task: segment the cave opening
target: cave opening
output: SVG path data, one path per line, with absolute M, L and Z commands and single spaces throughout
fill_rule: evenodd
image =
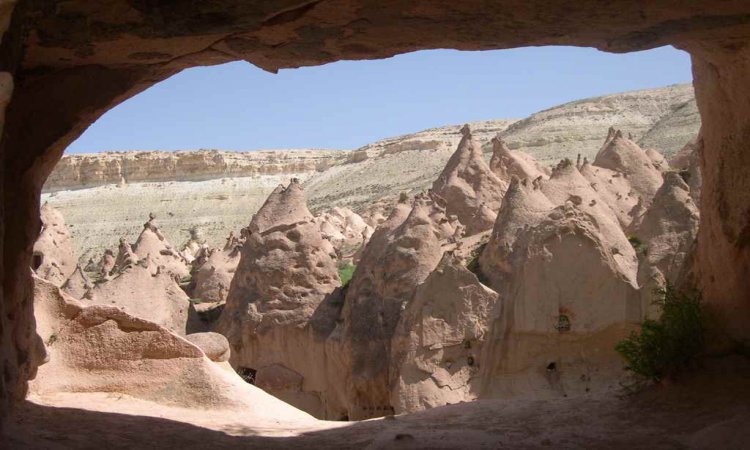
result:
M 729 320 L 726 328 L 733 336 L 746 335 L 741 326 L 747 308 L 736 299 L 743 299 L 745 281 L 736 275 L 746 272 L 748 258 L 743 250 L 735 248 L 736 236 L 743 236 L 747 218 L 738 213 L 747 201 L 745 194 L 727 191 L 714 177 L 721 172 L 721 180 L 731 180 L 742 187 L 745 179 L 739 174 L 748 160 L 738 151 L 741 133 L 737 130 L 744 129 L 743 110 L 747 91 L 741 85 L 746 66 L 744 20 L 736 5 L 723 5 L 720 11 L 698 4 L 689 6 L 700 11 L 688 11 L 679 6 L 653 9 L 651 5 L 623 4 L 604 27 L 596 20 L 582 20 L 590 16 L 594 19 L 600 17 L 589 11 L 590 5 L 576 5 L 570 14 L 567 6 L 564 14 L 553 5 L 529 5 L 533 20 L 526 18 L 526 11 L 518 16 L 480 8 L 488 15 L 477 22 L 473 3 L 455 5 L 452 11 L 438 20 L 425 19 L 435 12 L 428 7 L 398 12 L 397 16 L 388 10 L 374 14 L 364 7 L 361 14 L 373 16 L 367 19 L 351 20 L 345 7 L 338 11 L 346 16 L 343 20 L 330 10 L 332 2 L 315 2 L 291 9 L 265 5 L 249 13 L 238 8 L 231 13 L 215 11 L 227 5 L 202 7 L 199 15 L 186 21 L 178 6 L 156 8 L 140 2 L 124 5 L 116 13 L 100 14 L 96 7 L 83 8 L 75 2 L 66 2 L 57 7 L 36 11 L 34 4 L 24 5 L 23 13 L 33 12 L 24 33 L 18 33 L 20 19 L 14 17 L 14 30 L 3 43 L 7 51 L 8 41 L 17 46 L 14 52 L 6 52 L 4 60 L 15 58 L 9 72 L 3 72 L 4 94 L 9 74 L 13 82 L 17 71 L 16 87 L 5 130 L 3 152 L 7 166 L 4 171 L 4 210 L 15 213 L 3 224 L 6 237 L 4 243 L 5 277 L 3 306 L 10 308 L 2 314 L 4 389 L 19 398 L 23 396 L 27 380 L 44 356 L 28 350 L 34 348 L 31 291 L 28 266 L 44 270 L 49 277 L 59 276 L 65 265 L 46 265 L 52 258 L 37 260 L 30 250 L 34 234 L 27 231 L 38 229 L 37 197 L 42 181 L 51 170 L 51 165 L 58 161 L 64 147 L 100 114 L 119 102 L 159 80 L 186 67 L 246 58 L 270 70 L 288 66 L 317 64 L 337 59 L 351 58 L 356 59 L 380 57 L 415 49 L 442 46 L 465 48 L 485 48 L 557 43 L 594 46 L 620 52 L 638 50 L 669 43 L 676 43 L 692 52 L 701 111 L 706 121 L 704 125 L 706 152 L 701 155 L 700 167 L 706 168 L 708 188 L 704 205 L 707 216 L 701 219 L 708 225 L 701 229 L 702 237 L 698 243 L 702 264 L 701 281 Z M 129 318 L 113 309 L 101 309 L 99 313 L 111 314 L 110 319 L 95 325 L 109 324 L 112 334 L 99 334 L 118 339 L 117 330 L 127 330 L 131 337 L 150 334 L 150 338 L 142 342 L 157 342 L 162 339 L 170 345 L 126 346 L 132 351 L 141 351 L 146 355 L 140 363 L 144 367 L 148 366 L 155 378 L 148 381 L 155 389 L 131 393 L 152 400 L 170 402 L 162 396 L 175 392 L 185 393 L 182 385 L 170 384 L 181 378 L 174 374 L 211 374 L 226 382 L 225 374 L 213 369 L 227 366 L 229 355 L 221 340 L 215 341 L 210 335 L 177 337 L 174 333 L 164 333 L 164 323 L 156 327 L 143 321 Z M 517 349 L 519 354 L 532 353 L 534 348 L 548 350 L 575 337 L 574 333 L 559 333 L 559 312 L 555 310 L 562 304 L 575 320 L 575 333 L 602 320 L 601 308 L 585 308 L 580 296 L 555 296 L 556 292 L 539 292 L 540 303 L 547 306 L 534 323 L 526 317 L 512 317 L 520 324 L 529 325 L 528 333 L 555 334 L 552 342 L 533 342 L 528 349 L 514 341 L 511 345 L 494 348 L 499 352 Z M 281 395 L 297 394 L 305 387 L 304 395 L 288 401 L 308 405 L 321 403 L 319 386 L 310 389 L 310 379 L 302 368 L 271 361 L 270 365 L 256 367 L 269 373 Z M 339 305 L 351 306 L 347 298 L 367 291 L 361 279 L 368 267 L 361 264 L 342 298 L 326 298 L 315 311 L 315 321 L 311 328 L 316 336 L 334 333 L 349 324 L 330 318 L 341 313 Z M 434 386 L 453 392 L 462 390 L 464 383 L 454 375 L 462 373 L 471 375 L 475 367 L 463 367 L 462 335 L 454 346 L 432 346 L 429 350 L 450 353 L 446 358 L 454 362 L 455 373 L 432 372 L 427 380 L 432 395 Z M 441 277 L 455 272 L 466 275 L 469 285 L 476 280 L 461 272 L 460 255 L 455 252 L 434 264 L 441 263 L 441 271 L 424 271 L 434 275 L 423 289 L 433 287 L 431 294 L 423 290 L 412 298 L 433 303 L 448 291 L 439 289 Z M 396 412 L 391 408 L 404 406 L 390 399 L 382 386 L 401 386 L 401 380 L 384 380 L 380 377 L 375 390 L 370 386 L 354 386 L 357 395 L 364 394 L 371 410 Z M 492 301 L 492 288 L 499 289 L 503 281 L 496 270 L 484 270 L 499 260 L 491 255 L 503 249 L 493 243 L 477 262 L 488 279 L 483 283 L 487 290 L 477 284 L 472 291 L 487 301 Z M 50 330 L 44 320 L 37 320 L 37 329 L 43 338 L 47 334 L 48 366 L 42 365 L 38 377 L 44 381 L 45 372 L 58 363 L 61 350 L 74 341 L 64 333 L 49 334 Z M 390 334 L 400 310 L 407 302 L 383 305 L 386 311 L 378 311 L 371 322 L 364 316 L 359 326 L 375 328 L 376 333 Z M 581 253 L 579 260 L 560 265 L 560 271 L 541 275 L 540 280 L 562 274 L 559 285 L 586 285 L 585 277 L 578 277 L 575 268 L 584 267 L 593 253 Z M 183 250 L 166 248 L 138 257 L 129 267 L 143 267 L 150 277 L 157 278 L 160 272 L 161 263 L 152 264 L 149 259 L 158 255 L 166 257 Z M 619 314 L 633 320 L 646 307 L 633 299 L 605 296 L 608 304 L 615 303 L 625 305 Z M 135 359 L 123 358 L 108 359 L 106 351 L 96 363 L 105 364 L 132 375 L 136 385 L 142 387 L 150 385 L 137 378 L 138 372 L 118 364 Z M 561 201 L 563 208 L 593 207 L 607 202 L 600 199 L 589 199 L 576 193 Z M 600 246 L 605 254 L 618 264 L 632 256 L 629 247 L 623 249 L 618 242 L 611 246 Z M 305 419 L 292 410 L 263 397 L 268 414 Z M 432 144 L 422 142 L 390 147 L 388 156 L 423 150 Z M 544 188 L 547 180 L 535 178 L 528 183 L 509 184 L 515 193 Z M 418 206 L 426 210 L 443 204 L 428 195 L 414 196 L 412 211 Z M 344 162 L 351 167 L 376 160 L 366 150 L 356 152 Z M 352 341 L 366 343 L 377 355 L 388 354 L 388 343 L 368 341 L 366 335 Z M 434 158 L 421 157 L 398 165 L 399 172 L 406 172 L 413 167 L 421 168 Z M 395 32 L 372 34 L 371 30 L 387 23 L 399 24 L 408 21 L 410 33 L 403 33 L 408 27 L 397 27 Z M 413 249 L 418 238 L 413 235 L 404 235 L 394 239 L 396 247 Z M 639 140 L 640 132 L 629 135 L 632 124 L 621 126 L 623 134 L 613 130 L 613 139 Z M 478 134 L 482 127 L 473 124 L 464 131 L 458 126 L 450 132 L 460 138 Z M 159 240 L 166 226 L 152 223 L 153 217 L 142 227 Z M 70 315 L 79 321 L 78 326 L 89 326 L 103 316 L 94 314 Z M 571 248 L 581 243 L 581 235 L 565 234 L 561 248 Z M 61 40 L 60 28 L 74 32 L 78 29 L 87 31 L 86 37 Z M 409 369 L 424 367 L 424 360 L 410 355 L 400 364 Z M 35 117 L 49 118 L 50 124 L 30 134 L 26 125 L 37 123 Z M 207 405 L 216 406 L 216 391 L 204 397 L 187 397 L 196 405 L 208 398 Z M 188 370 L 158 364 L 188 360 L 197 365 Z M 551 23 L 553 18 L 555 25 L 552 29 L 542 26 L 528 32 L 527 20 Z M 294 357 L 324 360 L 320 354 L 307 348 Z M 170 208 L 156 214 L 157 219 L 167 222 L 178 214 Z M 158 34 L 159 42 L 154 43 L 151 27 L 170 24 L 167 32 Z M 42 284 L 34 293 L 41 293 L 59 301 L 53 288 Z M 135 29 L 126 46 L 117 40 L 113 46 L 111 39 Z M 564 161 L 554 168 L 559 174 L 569 170 L 575 157 L 570 155 L 571 162 Z M 436 410 L 436 417 L 447 429 L 457 424 L 447 416 L 441 421 L 441 410 Z M 373 170 L 362 170 L 354 178 L 361 178 L 368 174 L 385 179 L 389 177 Z M 85 274 L 78 277 L 79 286 L 93 283 L 103 285 L 99 279 L 92 280 Z M 477 26 L 469 33 L 455 27 L 455 22 L 470 23 Z M 431 21 L 445 25 L 437 39 L 431 31 Z M 458 232 L 444 240 L 452 245 L 464 244 Z M 215 385 L 200 378 L 188 382 L 189 387 Z M 204 298 L 195 296 L 187 300 L 193 308 L 204 304 Z M 435 316 L 429 316 L 437 322 L 451 316 L 436 308 Z M 45 385 L 48 394 L 55 389 L 69 389 L 70 385 L 62 387 L 51 382 Z M 222 430 L 232 429 L 234 433 L 244 433 L 251 428 L 232 425 Z M 373 431 L 377 424 L 362 422 L 359 431 Z M 726 261 L 727 254 L 734 263 L 726 270 L 714 261 Z M 153 190 L 169 191 L 168 183 L 158 181 Z M 323 17 L 334 20 L 321 27 L 308 25 L 319 21 Z M 651 257 L 658 254 L 650 244 L 648 254 L 643 252 L 637 257 Z M 583 404 L 570 408 L 564 408 L 571 413 L 587 410 Z M 665 172 L 664 179 L 681 187 L 673 175 Z M 431 395 L 424 396 L 407 394 L 402 398 L 433 399 Z M 610 201 L 619 201 L 628 196 L 618 191 Z M 239 31 L 245 28 L 250 29 L 258 25 L 260 29 L 246 35 Z M 13 395 L 3 395 L 2 414 L 6 412 L 5 405 Z M 214 199 L 220 203 L 231 198 L 219 193 Z M 297 192 L 294 182 L 280 192 Z M 482 357 L 482 367 L 499 367 Z M 154 417 L 136 423 L 141 426 L 156 422 Z M 191 38 L 198 35 L 205 39 L 206 45 L 197 43 Z M 544 354 L 531 366 L 538 368 L 538 362 L 549 361 Z M 123 196 L 125 190 L 119 190 L 111 198 L 118 200 Z M 396 441 L 406 436 L 412 437 L 412 433 L 396 433 Z M 472 351 L 481 351 L 483 343 L 480 338 Z M 439 224 L 451 223 L 449 216 L 436 220 Z M 46 192 L 50 196 L 65 197 L 68 193 Z M 151 191 L 146 189 L 141 196 L 144 204 Z M 133 215 L 131 220 L 144 221 L 141 213 Z M 610 336 L 602 336 L 602 341 L 611 347 Z M 124 413 L 128 402 L 127 398 L 119 404 Z M 126 24 L 103 23 L 118 20 L 131 21 Z M 77 312 L 77 306 L 69 306 L 65 313 Z M 226 27 L 231 28 L 232 36 L 221 34 Z M 184 420 L 201 423 L 199 417 L 191 417 Z M 519 307 L 512 313 L 521 315 L 526 311 Z M 637 429 L 627 437 L 634 440 L 638 435 Z M 65 19 L 64 27 L 60 26 L 57 14 Z M 205 27 L 195 26 L 208 16 Z M 172 426 L 165 422 L 159 422 L 166 431 Z M 340 416 L 342 409 L 337 405 L 332 409 Z M 237 323 L 229 323 L 226 329 L 232 331 Z M 595 421 L 608 414 L 593 414 Z M 335 274 L 319 278 L 336 280 Z M 28 47 L 24 47 L 26 36 L 31 36 Z M 124 189 L 129 180 L 118 180 Z M 279 161 L 272 161 L 268 166 L 278 167 Z M 82 404 L 68 403 L 74 410 Z M 541 444 L 547 445 L 552 442 L 545 437 Z M 45 29 L 44 33 L 36 34 L 35 28 Z M 720 146 L 726 158 L 718 157 Z M 445 404 L 464 400 L 451 398 Z M 448 442 L 451 436 L 448 431 L 443 437 Z M 212 438 L 224 439 L 226 435 L 218 434 Z M 235 395 L 233 399 L 241 402 L 242 395 Z M 698 140 L 698 146 L 703 149 L 704 141 Z M 330 28 L 331 23 L 345 31 Z M 460 411 L 462 406 L 445 410 Z M 93 417 L 104 417 L 105 413 L 100 412 Z M 421 225 L 430 222 L 420 217 Z M 695 180 L 692 175 L 682 182 Z M 112 345 L 113 350 L 126 348 Z M 303 437 L 316 436 L 314 431 Z M 152 274 L 149 267 L 158 267 Z M 314 296 L 307 294 L 299 297 L 310 298 Z M 706 264 L 707 257 L 715 263 Z M 390 439 L 386 434 L 377 438 Z M 125 223 L 120 218 L 112 222 Z M 96 365 L 89 368 L 95 374 Z M 554 220 L 565 215 L 556 214 Z M 281 263 L 281 267 L 295 267 Z M 265 351 L 271 346 L 261 345 Z M 402 386 L 412 387 L 408 381 Z M 481 420 L 481 415 L 470 419 Z M 161 417 L 170 417 L 173 411 Z M 716 278 L 717 273 L 727 276 Z M 185 281 L 188 274 L 179 278 Z M 137 408 L 128 411 L 145 411 Z M 172 193 L 172 198 L 182 198 Z M 532 287 L 525 292 L 535 292 Z M 129 177 L 133 172 L 124 171 Z M 721 284 L 713 281 L 721 278 Z M 354 420 L 365 418 L 352 416 Z M 365 357 L 358 363 L 367 362 Z M 285 235 L 283 239 L 294 240 Z M 487 212 L 480 208 L 479 213 Z
M 243 381 L 254 386 L 262 369 L 264 391 L 321 419 L 359 420 L 396 413 L 399 393 L 392 393 L 387 357 L 362 344 L 374 323 L 385 349 L 423 277 L 394 301 L 377 298 L 396 275 L 371 269 L 358 284 L 356 267 L 373 232 L 402 204 L 414 211 L 426 207 L 438 223 L 433 233 L 458 265 L 477 277 L 481 290 L 497 289 L 496 269 L 480 256 L 496 251 L 488 246 L 500 199 L 476 201 L 476 211 L 460 211 L 452 186 L 442 186 L 457 154 L 475 152 L 476 164 L 502 178 L 499 191 L 508 190 L 516 169 L 497 155 L 531 154 L 539 171 L 528 181 L 536 187 L 568 161 L 580 170 L 587 161 L 594 163 L 605 142 L 615 138 L 613 126 L 629 144 L 676 154 L 697 134 L 700 125 L 685 54 L 669 47 L 623 57 L 584 49 L 556 47 L 520 51 L 472 52 L 422 52 L 383 61 L 358 62 L 290 72 L 278 79 L 240 62 L 186 70 L 112 109 L 70 146 L 42 189 L 41 202 L 63 212 L 76 261 L 59 264 L 70 271 L 62 290 L 87 304 L 115 304 L 134 316 L 152 320 L 194 343 L 214 362 L 231 366 Z M 347 328 L 356 346 L 351 366 L 320 367 L 345 350 L 313 346 L 300 354 L 279 346 L 279 337 L 259 337 L 248 358 L 243 307 L 280 324 L 301 304 L 313 313 L 299 321 L 322 337 Z M 467 375 L 465 398 L 473 399 L 482 388 L 470 385 L 494 365 L 492 356 L 480 358 L 484 343 L 467 334 L 437 365 L 445 365 L 454 381 Z M 451 114 L 420 118 L 404 129 L 405 112 L 394 121 L 391 110 L 362 113 L 368 104 L 402 103 L 412 117 L 437 109 L 433 93 L 447 91 L 454 80 L 463 80 L 457 94 L 446 95 L 455 104 Z M 497 82 L 480 71 L 513 62 L 524 63 L 509 82 L 517 87 L 491 88 Z M 305 255 L 263 266 L 271 251 L 302 252 L 296 248 L 321 247 L 334 263 Z M 364 404 L 355 407 L 340 399 L 361 393 L 347 391 L 351 369 L 368 375 Z M 621 77 L 593 87 L 581 82 L 581 60 Z M 422 238 L 402 225 L 405 235 L 393 240 L 394 251 L 424 252 Z M 290 93 L 282 101 L 258 103 L 257 109 L 237 109 L 260 91 Z M 226 86 L 212 103 L 187 104 L 198 92 L 214 90 L 216 85 Z M 558 85 L 520 93 L 551 72 L 556 65 Z M 545 332 L 567 333 L 572 328 L 568 314 L 560 314 Z M 444 71 L 446 80 L 417 89 L 428 70 Z M 608 200 L 568 196 L 574 207 L 591 208 Z M 308 217 L 321 234 L 314 240 L 295 224 Z M 443 273 L 436 252 L 419 271 Z M 363 93 L 357 76 L 369 70 L 373 93 Z M 133 292 L 152 303 L 181 305 L 167 310 L 132 301 Z M 253 262 L 242 263 L 244 244 L 258 245 Z M 461 123 L 416 131 L 427 120 Z M 260 214 L 278 191 L 283 207 Z M 254 114 L 265 120 L 253 128 L 238 124 Z M 374 262 L 374 266 L 408 267 L 413 261 Z M 652 74 L 671 63 L 681 67 L 660 78 Z M 617 199 L 627 196 L 623 208 L 634 208 L 637 202 L 625 189 Z M 383 303 L 347 313 L 345 304 Z M 496 113 L 498 101 L 515 105 L 513 112 Z M 612 179 L 586 179 L 589 184 L 620 182 L 615 169 Z M 447 397 L 438 401 L 424 401 L 419 408 L 456 402 Z M 409 80 L 393 94 L 387 94 L 393 80 Z M 289 125 L 312 121 L 295 136 Z M 380 129 L 365 133 L 362 124 L 383 123 Z M 132 127 L 147 130 L 132 144 Z M 294 278 L 308 270 L 315 273 L 311 281 Z M 338 278 L 343 287 L 317 288 Z M 303 149 L 238 151 L 250 147 Z M 320 90 L 319 96 L 304 100 L 303 92 Z M 296 212 L 304 213 L 290 222 L 277 222 Z M 35 271 L 43 265 L 35 253 L 32 263 Z M 297 190 L 305 191 L 306 201 L 295 200 Z M 369 316 L 361 323 L 344 314 Z M 575 304 L 574 293 L 557 293 Z M 468 80 L 489 91 L 480 95 Z M 411 132 L 382 140 L 385 133 Z M 265 230 L 255 220 L 276 224 Z M 115 148 L 123 151 L 91 152 L 99 148 Z M 282 234 L 264 241 L 272 229 Z M 526 118 L 492 119 L 515 114 Z M 583 273 L 570 265 L 574 278 Z M 261 85 L 248 92 L 248 82 Z M 304 348 L 307 336 L 294 345 Z M 272 124 L 284 116 L 283 127 Z M 491 332 L 487 324 L 479 335 Z

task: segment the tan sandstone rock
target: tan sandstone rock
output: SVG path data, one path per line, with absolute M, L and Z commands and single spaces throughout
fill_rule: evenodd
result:
M 186 332 L 191 307 L 188 297 L 175 281 L 172 275 L 162 271 L 150 264 L 138 264 L 126 267 L 111 279 L 97 284 L 87 292 L 85 304 L 96 304 L 116 307 L 135 317 L 150 321 L 183 336 Z
M 507 184 L 492 171 L 485 161 L 481 146 L 473 139 L 469 126 L 465 125 L 461 131 L 463 136 L 456 151 L 448 161 L 443 171 L 432 185 L 432 192 L 445 200 L 447 214 L 457 216 L 459 221 L 465 226 L 467 235 L 475 234 L 492 228 Z
M 244 414 L 292 418 L 300 420 L 311 420 L 309 416 L 247 384 L 231 371 L 210 360 L 200 348 L 209 348 L 204 339 L 193 336 L 191 340 L 201 342 L 198 346 L 154 323 L 131 315 L 120 309 L 103 305 L 87 306 L 63 293 L 53 285 L 35 277 L 35 303 L 37 330 L 45 344 L 49 355 L 47 363 L 41 366 L 30 388 L 34 395 L 101 392 L 147 400 L 156 408 L 160 405 L 187 408 L 235 411 Z M 211 342 L 221 341 L 212 335 Z
M 348 288 L 343 314 L 344 326 L 343 338 L 350 358 L 348 370 L 347 396 L 349 403 L 349 417 L 355 419 L 375 417 L 387 414 L 392 410 L 389 382 L 389 367 L 391 355 L 391 339 L 407 301 L 411 299 L 417 286 L 422 283 L 438 264 L 443 254 L 443 245 L 455 234 L 456 224 L 448 219 L 444 207 L 429 195 L 420 194 L 415 199 L 410 212 L 404 202 L 397 205 L 388 220 L 378 227 L 366 247 Z
M 256 371 L 255 382 L 289 402 L 319 417 L 326 417 L 326 405 L 323 399 L 329 384 L 325 369 L 325 337 L 318 334 L 310 322 L 321 304 L 340 284 L 333 247 L 321 234 L 319 227 L 307 209 L 305 195 L 298 181 L 294 179 L 287 187 L 279 186 L 269 197 L 250 223 L 247 238 L 242 247 L 241 255 L 217 329 L 229 339 L 232 351 L 231 364 L 239 371 Z M 277 379 L 280 373 L 293 375 L 294 383 L 278 383 L 269 379 Z
M 155 217 L 153 214 L 149 216 L 149 221 L 144 224 L 144 228 L 133 247 L 133 251 L 139 259 L 150 257 L 157 267 L 162 267 L 166 272 L 171 274 L 178 278 L 183 278 L 189 274 L 186 262 L 182 256 L 174 249 L 161 232 L 155 223 Z
M 637 261 L 634 252 L 610 209 L 588 206 L 596 194 L 577 182 L 580 175 L 571 163 L 559 166 L 549 180 L 540 185 L 514 179 L 507 193 L 490 240 L 480 257 L 481 270 L 502 298 L 502 307 L 492 324 L 483 359 L 483 396 L 500 397 L 523 395 L 529 397 L 582 393 L 590 388 L 606 388 L 621 373 L 621 363 L 613 348 L 615 342 L 623 336 L 629 324 L 639 321 L 642 316 L 636 281 Z
M 75 270 L 71 276 L 65 281 L 61 287 L 61 290 L 67 294 L 75 298 L 80 299 L 84 297 L 88 290 L 92 288 L 92 284 L 91 282 L 79 265 L 77 265 Z
M 229 291 L 231 283 L 240 260 L 241 246 L 237 245 L 231 248 L 223 250 L 213 249 L 203 251 L 207 256 L 204 258 L 200 257 L 194 261 L 192 274 L 191 287 L 191 296 L 204 302 L 215 303 L 220 303 L 225 301 Z
M 437 267 L 418 288 L 402 313 L 392 341 L 391 380 L 391 402 L 397 414 L 477 399 L 480 387 L 479 370 L 482 363 L 480 356 L 495 306 L 499 299 L 498 294 L 479 282 L 476 276 L 464 267 L 465 262 L 447 251 Z
M 643 246 L 638 276 L 638 281 L 642 291 L 644 311 L 649 311 L 652 318 L 657 314 L 653 307 L 655 296 L 653 290 L 664 288 L 667 281 L 675 284 L 683 271 L 687 269 L 685 265 L 698 233 L 699 217 L 698 209 L 692 199 L 689 187 L 677 172 L 666 172 L 664 178 L 664 183 L 657 192 L 651 206 L 645 214 L 634 235 L 637 243 Z
M 48 204 L 46 202 L 41 208 L 42 229 L 38 238 L 34 245 L 32 267 L 37 275 L 59 286 L 75 271 L 77 264 L 77 259 L 72 248 L 69 234 L 62 215 Z

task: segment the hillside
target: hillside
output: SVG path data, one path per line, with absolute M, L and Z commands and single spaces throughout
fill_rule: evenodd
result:
M 212 150 L 172 152 L 115 152 L 64 156 L 47 182 L 42 199 L 61 211 L 71 226 L 72 240 L 83 260 L 115 245 L 121 236 L 133 241 L 150 212 L 154 212 L 169 240 L 179 245 L 188 239 L 190 228 L 197 227 L 211 246 L 221 245 L 228 232 L 245 226 L 266 197 L 275 186 L 294 177 L 303 181 L 313 213 L 335 206 L 348 206 L 359 212 L 382 197 L 395 198 L 400 191 L 415 192 L 429 188 L 460 140 L 460 123 L 381 140 L 352 151 L 311 150 L 307 149 L 246 152 L 231 152 Z M 610 125 L 631 134 L 641 146 L 656 148 L 669 157 L 697 134 L 700 124 L 691 84 L 684 84 L 655 89 L 636 91 L 575 101 L 541 111 L 521 120 L 507 119 L 489 120 L 471 123 L 474 136 L 490 151 L 489 140 L 498 134 L 514 149 L 524 150 L 546 166 L 566 157 L 575 159 L 578 153 L 592 159 L 602 144 Z

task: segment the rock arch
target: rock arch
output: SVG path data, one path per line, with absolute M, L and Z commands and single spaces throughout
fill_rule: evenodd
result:
M 2 158 L 0 226 L 2 293 L 0 308 L 0 418 L 4 417 L 13 401 L 22 398 L 36 360 L 31 278 L 32 246 L 40 228 L 39 195 L 43 183 L 69 143 L 105 111 L 151 85 L 187 67 L 223 63 L 241 58 L 267 70 L 321 64 L 338 60 L 380 58 L 419 49 L 450 48 L 465 50 L 509 48 L 530 45 L 566 45 L 591 46 L 610 52 L 636 51 L 671 44 L 691 52 L 698 107 L 702 116 L 702 166 L 704 178 L 701 221 L 695 275 L 705 295 L 718 312 L 729 340 L 750 339 L 750 198 L 750 155 L 746 144 L 750 139 L 750 26 L 750 4 L 742 0 L 725 1 L 613 0 L 604 8 L 597 1 L 559 2 L 548 0 L 385 1 L 367 0 L 277 0 L 258 2 L 227 0 L 208 2 L 83 1 L 0 0 L 0 29 L 5 29 L 0 50 L 0 106 L 5 112 L 0 154 Z

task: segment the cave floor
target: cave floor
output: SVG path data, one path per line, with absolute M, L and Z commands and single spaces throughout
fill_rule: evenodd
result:
M 666 385 L 652 386 L 636 394 L 606 394 L 546 400 L 485 400 L 446 406 L 408 415 L 357 422 L 329 422 L 323 421 L 293 422 L 240 416 L 235 412 L 189 410 L 165 407 L 119 395 L 97 393 L 56 395 L 30 399 L 18 408 L 6 428 L 6 448 L 33 449 L 105 448 L 112 449 L 258 449 L 516 449 L 554 448 L 619 449 L 747 449 L 750 444 L 750 360 L 741 356 L 703 361 L 700 369 Z

